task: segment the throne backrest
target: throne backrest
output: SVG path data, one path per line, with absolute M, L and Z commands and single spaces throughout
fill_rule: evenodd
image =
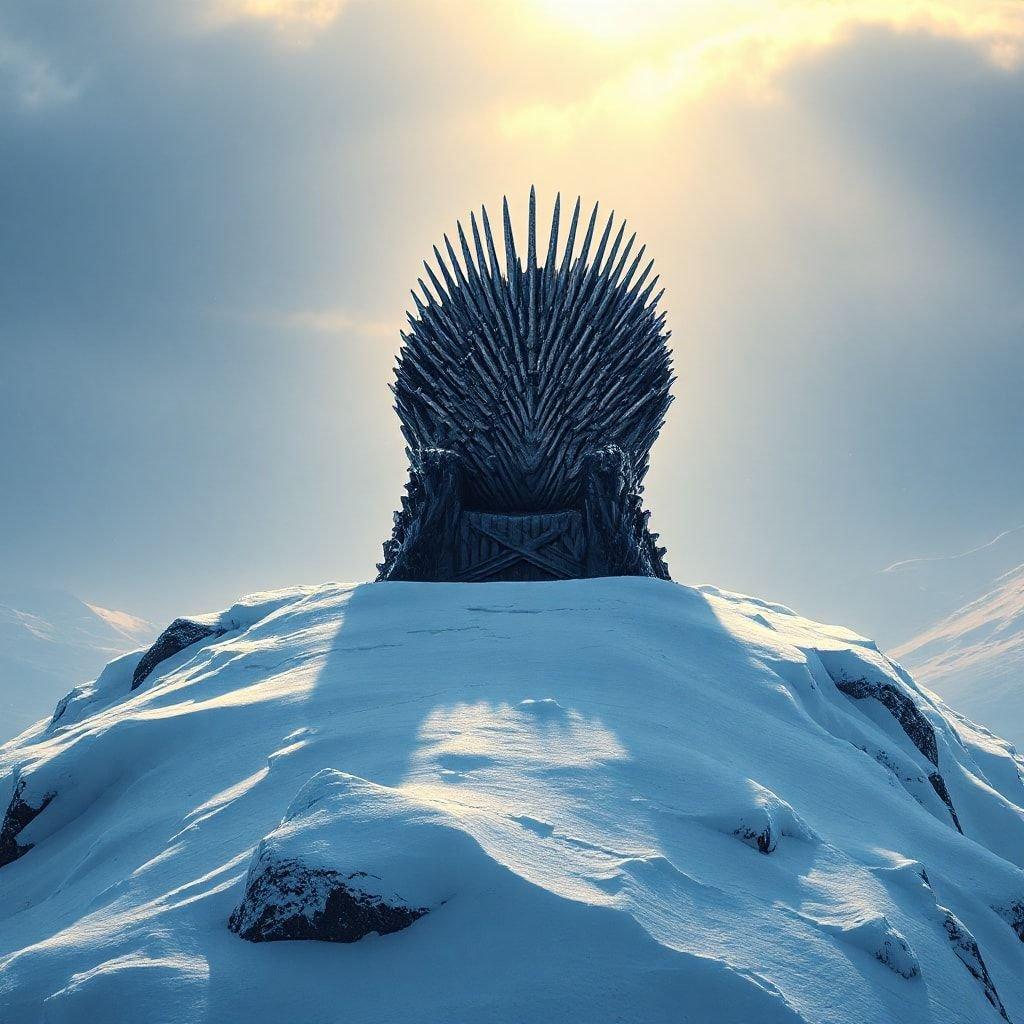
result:
M 613 234 L 614 213 L 598 235 L 596 204 L 576 250 L 581 204 L 576 200 L 562 256 L 558 258 L 560 201 L 556 199 L 545 261 L 538 263 L 535 194 L 530 192 L 526 267 L 517 254 L 506 200 L 503 205 L 505 269 L 501 268 L 486 209 L 470 217 L 470 235 L 458 224 L 461 259 L 446 236 L 447 262 L 435 246 L 436 269 L 425 263 L 428 282 L 421 281 L 396 369 L 395 404 L 413 463 L 419 450 L 439 447 L 456 452 L 461 463 L 462 499 L 467 508 L 490 512 L 537 513 L 579 508 L 587 454 L 598 448 L 614 444 L 629 454 L 638 484 L 646 472 L 649 453 L 670 402 L 671 368 L 663 314 L 658 312 L 651 262 L 641 269 L 643 247 L 633 256 L 635 235 L 624 242 L 625 223 Z

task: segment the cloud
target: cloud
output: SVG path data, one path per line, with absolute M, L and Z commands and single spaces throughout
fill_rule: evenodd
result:
M 226 21 L 239 20 L 247 18 L 283 22 L 299 22 L 321 27 L 328 24 L 336 18 L 347 0 L 219 0 L 214 6 L 216 18 Z
M 531 181 L 546 204 L 556 192 L 599 199 L 626 215 L 662 271 L 681 381 L 649 482 L 650 500 L 678 576 L 766 594 L 833 619 L 846 618 L 835 580 L 929 550 L 959 550 L 1022 519 L 1024 480 L 1012 470 L 1024 441 L 1019 273 L 1024 247 L 1024 85 L 1017 4 L 688 4 L 632 33 L 595 33 L 539 4 L 349 2 L 335 9 L 241 9 L 217 22 L 197 21 L 194 6 L 82 1 L 11 6 L 3 32 L 58 84 L 52 102 L 0 105 L 0 293 L 5 373 L 0 376 L 0 474 L 10 495 L 0 510 L 1 563 L 119 580 L 123 591 L 78 586 L 104 604 L 154 616 L 233 599 L 237 590 L 324 576 L 367 576 L 402 483 L 403 455 L 385 384 L 421 258 L 466 209 L 508 193 L 520 217 Z M 9 98 L 36 72 L 5 78 Z M 303 334 L 330 342 L 297 346 Z
M 954 553 L 935 556 L 906 559 L 892 563 L 880 571 L 884 573 L 890 573 L 929 563 L 954 561 L 968 558 L 997 545 L 1007 538 L 1024 531 L 1024 524 L 1022 524 L 1000 532 L 998 535 L 982 544 L 974 546 L 967 550 Z
M 268 25 L 292 44 L 310 45 L 319 33 L 336 20 L 351 0 L 217 0 L 199 14 L 198 25 L 206 30 L 221 30 L 242 23 L 250 22 Z
M 80 95 L 83 83 L 67 81 L 50 64 L 45 58 L 0 32 L 0 104 L 6 99 L 13 102 L 16 108 L 27 112 L 36 111 L 72 102 Z
M 778 76 L 791 64 L 825 49 L 839 50 L 864 26 L 875 26 L 889 32 L 937 35 L 974 44 L 995 65 L 1012 72 L 1024 61 L 1024 9 L 943 3 L 899 4 L 864 1 L 841 5 L 810 2 L 794 5 L 770 3 L 723 5 L 710 29 L 694 34 L 692 7 L 678 5 L 674 19 L 670 14 L 640 22 L 646 29 L 639 39 L 620 31 L 617 40 L 630 59 L 607 75 L 587 84 L 587 92 L 558 103 L 544 98 L 507 109 L 500 120 L 503 130 L 514 139 L 536 137 L 566 145 L 596 122 L 614 121 L 618 130 L 630 134 L 663 130 L 682 103 L 693 102 L 715 88 L 742 89 L 753 99 L 771 100 Z M 575 5 L 551 4 L 553 8 L 575 12 Z M 617 8 L 626 21 L 627 6 Z

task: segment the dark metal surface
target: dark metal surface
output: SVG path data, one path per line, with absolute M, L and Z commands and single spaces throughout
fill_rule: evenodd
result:
M 538 262 L 535 192 L 531 188 L 525 265 L 515 247 L 507 201 L 503 205 L 503 264 L 485 210 L 457 229 L 459 252 L 445 236 L 446 259 L 435 246 L 436 269 L 428 264 L 401 348 L 392 388 L 410 463 L 410 477 L 380 569 L 380 579 L 549 579 L 601 575 L 669 575 L 655 536 L 649 532 L 641 498 L 649 454 L 671 400 L 671 359 L 651 261 L 642 268 L 644 247 L 633 255 L 634 239 L 610 215 L 599 231 L 596 205 L 584 226 L 577 198 L 559 257 L 560 201 L 556 198 L 544 263 Z M 577 524 L 559 534 L 531 533 L 533 516 Z
M 642 268 L 643 247 L 632 258 L 635 235 L 624 241 L 625 223 L 614 232 L 614 213 L 598 232 L 598 207 L 590 214 L 578 252 L 574 249 L 580 223 L 580 200 L 575 204 L 562 257 L 558 257 L 560 203 L 556 199 L 545 263 L 538 266 L 535 196 L 531 189 L 525 268 L 516 249 L 506 200 L 503 211 L 505 263 L 501 267 L 486 210 L 469 218 L 472 247 L 461 224 L 456 228 L 463 262 L 446 236 L 447 262 L 435 246 L 438 271 L 424 263 L 428 280 L 413 297 L 417 312 L 404 336 L 392 391 L 409 449 L 444 448 L 458 453 L 465 471 L 467 505 L 481 509 L 526 512 L 568 509 L 577 503 L 586 453 L 599 446 L 614 444 L 632 455 L 636 479 L 642 482 L 649 452 L 670 403 L 671 368 L 663 313 L 656 312 L 658 277 L 651 278 L 652 261 Z
M 503 580 L 542 580 L 580 578 L 584 573 L 585 544 L 580 513 L 573 511 L 519 515 L 511 515 L 465 511 L 460 518 L 456 580 L 464 581 Z

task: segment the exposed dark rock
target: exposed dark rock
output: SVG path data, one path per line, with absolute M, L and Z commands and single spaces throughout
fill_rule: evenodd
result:
M 948 909 L 940 907 L 939 909 L 943 916 L 943 926 L 955 953 L 968 970 L 982 985 L 986 998 L 1007 1022 L 1010 1021 L 983 959 L 976 940 L 963 923 Z
M 887 708 L 919 751 L 934 765 L 938 767 L 937 743 L 934 729 L 910 697 L 888 682 L 878 683 L 863 679 L 849 680 L 842 678 L 838 679 L 832 678 L 840 691 L 856 700 L 871 698 L 877 700 Z
M 928 779 L 936 793 L 943 801 L 946 805 L 950 813 L 954 825 L 961 834 L 964 834 L 960 822 L 944 780 L 938 771 L 929 774 Z
M 346 875 L 336 871 L 309 867 L 296 860 L 258 860 L 255 874 L 251 871 L 242 901 L 229 918 L 229 928 L 248 941 L 311 940 L 352 943 L 373 932 L 383 935 L 402 930 L 428 912 L 428 908 L 416 908 L 388 902 L 379 895 L 367 891 L 366 882 L 375 877 L 361 871 Z
M 44 810 L 56 794 L 51 792 L 46 794 L 37 807 L 33 807 L 22 798 L 26 781 L 23 777 L 18 782 L 0 828 L 0 867 L 5 866 L 27 853 L 32 847 L 31 843 L 19 844 L 17 838 L 22 830 Z
M 890 923 L 884 915 L 872 915 L 850 927 L 848 932 L 842 932 L 841 935 L 848 935 L 849 940 L 861 946 L 871 953 L 877 960 L 902 978 L 909 980 L 920 976 L 921 968 L 916 954 L 907 941 Z
M 62 718 L 72 700 L 81 695 L 83 691 L 82 687 L 75 687 L 61 698 L 56 705 L 50 723 L 51 729 Z
M 993 907 L 994 911 L 1007 922 L 1020 940 L 1024 943 L 1024 900 L 1015 900 L 1006 905 Z
M 873 757 L 875 761 L 891 772 L 902 785 L 918 799 L 914 791 L 916 787 L 923 786 L 926 778 L 924 774 L 916 769 L 909 773 L 906 770 L 906 765 L 911 762 L 902 762 L 887 751 L 881 748 L 870 747 L 863 745 L 856 745 L 858 749 Z
M 163 631 L 139 662 L 134 671 L 132 679 L 131 690 L 138 688 L 145 680 L 159 663 L 173 656 L 188 647 L 204 639 L 224 635 L 226 629 L 183 618 L 177 618 Z
M 880 764 L 892 773 L 914 799 L 926 808 L 930 805 L 922 799 L 921 792 L 926 778 L 934 791 L 947 807 L 954 825 L 960 833 L 964 833 L 947 787 L 943 778 L 939 772 L 933 772 L 926 776 L 916 771 L 911 774 L 906 773 L 888 752 L 879 748 L 871 749 L 860 744 L 857 748 L 872 756 Z
M 763 854 L 770 854 L 776 849 L 777 841 L 769 822 L 764 829 L 759 831 L 746 826 L 737 829 L 732 833 L 748 845 L 754 847 Z

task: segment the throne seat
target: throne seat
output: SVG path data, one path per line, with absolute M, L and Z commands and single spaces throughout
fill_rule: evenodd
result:
M 456 580 L 468 582 L 497 581 L 538 581 L 579 578 L 585 575 L 586 544 L 581 514 L 574 510 L 532 514 L 510 514 L 465 510 L 460 514 L 457 527 L 456 562 Z

